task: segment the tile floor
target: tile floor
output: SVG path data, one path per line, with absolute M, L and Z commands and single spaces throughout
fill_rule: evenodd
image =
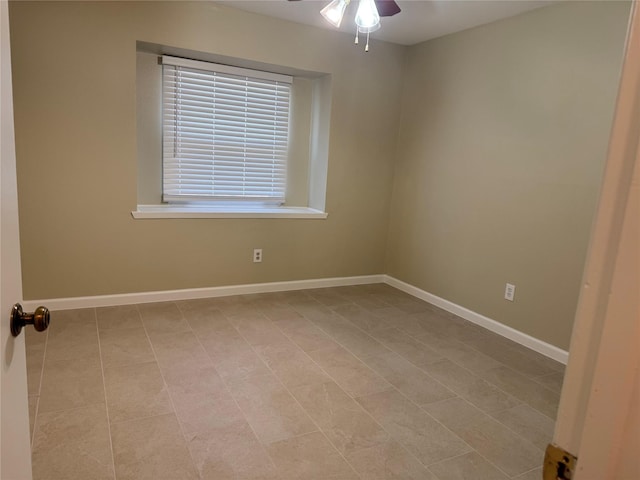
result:
M 34 479 L 188 480 L 193 479 L 311 479 L 334 480 L 360 479 L 483 480 L 541 478 L 542 451 L 551 439 L 564 366 L 385 285 L 369 285 L 289 292 L 56 312 L 45 335 L 27 329 L 28 382 L 32 430 Z

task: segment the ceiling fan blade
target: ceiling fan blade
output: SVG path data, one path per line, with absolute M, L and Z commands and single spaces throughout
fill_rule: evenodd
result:
M 393 0 L 374 0 L 379 14 L 382 17 L 387 17 L 392 16 L 400 12 L 401 10 L 397 3 Z

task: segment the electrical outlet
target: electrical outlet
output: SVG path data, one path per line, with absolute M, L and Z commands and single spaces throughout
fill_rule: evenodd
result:
M 262 253 L 262 249 L 254 249 L 253 252 L 253 261 L 254 263 L 258 263 L 262 262 L 263 255 Z
M 506 285 L 504 297 L 505 299 L 510 301 L 514 301 L 515 289 L 515 285 L 508 283 Z

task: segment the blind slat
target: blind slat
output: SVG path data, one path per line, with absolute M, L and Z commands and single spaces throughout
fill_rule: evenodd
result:
M 207 199 L 236 199 L 283 201 L 285 194 L 289 125 L 290 81 L 280 81 L 271 75 L 235 74 L 246 70 L 233 69 L 233 73 L 215 70 L 215 64 L 209 64 L 206 69 L 195 68 L 188 62 L 184 65 L 170 65 L 163 61 L 163 198 L 167 201 L 191 201 Z

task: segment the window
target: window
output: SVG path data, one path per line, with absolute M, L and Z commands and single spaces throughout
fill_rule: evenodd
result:
M 131 215 L 137 219 L 170 218 L 263 218 L 324 219 L 328 215 L 325 211 L 331 105 L 331 74 L 252 60 L 137 41 L 136 62 L 136 114 L 137 206 Z M 244 101 L 249 105 L 257 98 L 260 107 L 245 117 Z M 274 107 L 271 122 L 255 113 Z M 255 135 L 261 129 L 269 130 L 267 135 Z
M 168 56 L 162 56 L 163 81 L 162 108 L 163 136 L 163 201 L 168 203 L 214 201 L 284 203 L 286 194 L 291 86 L 292 80 L 290 76 Z

